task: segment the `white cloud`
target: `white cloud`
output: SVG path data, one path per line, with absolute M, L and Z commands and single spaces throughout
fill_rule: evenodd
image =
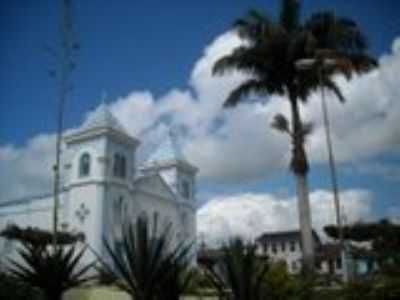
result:
M 20 197 L 34 194 L 50 190 L 51 183 L 52 167 L 55 155 L 55 135 L 38 135 L 28 141 L 24 147 L 17 148 L 11 145 L 0 147 L 0 201 L 10 200 L 10 198 Z
M 273 131 L 269 125 L 276 112 L 288 112 L 287 100 L 273 96 L 266 104 L 243 105 L 231 110 L 222 110 L 221 106 L 228 93 L 243 80 L 244 76 L 236 72 L 222 77 L 212 77 L 211 70 L 213 63 L 221 56 L 228 53 L 241 42 L 234 32 L 228 32 L 218 37 L 205 49 L 203 54 L 196 62 L 188 80 L 189 88 L 184 90 L 172 86 L 170 91 L 158 98 L 149 91 L 135 91 L 110 103 L 111 109 L 130 133 L 141 138 L 142 142 L 139 152 L 139 161 L 145 158 L 149 151 L 156 146 L 171 124 L 182 129 L 182 147 L 188 159 L 200 168 L 200 178 L 218 181 L 239 183 L 254 179 L 266 178 L 278 169 L 287 168 L 290 155 L 290 148 L 287 138 Z M 400 80 L 398 76 L 400 69 L 400 38 L 394 42 L 393 51 L 380 59 L 381 67 L 372 73 L 349 82 L 339 79 L 340 84 L 349 101 L 343 106 L 329 96 L 335 152 L 338 159 L 342 161 L 356 160 L 391 151 L 398 151 L 400 143 L 400 128 L 396 122 L 400 117 Z M 52 174 L 50 164 L 53 151 L 53 138 L 50 134 L 32 138 L 24 147 L 0 146 L 0 164 L 2 179 L 1 200 L 48 187 Z M 326 158 L 325 144 L 321 124 L 320 103 L 318 95 L 314 95 L 302 110 L 305 119 L 316 121 L 316 129 L 307 146 L 313 162 L 324 162 Z M 37 139 L 42 141 L 41 159 L 37 159 L 38 149 L 34 146 Z
M 229 196 L 218 196 L 212 199 L 201 208 L 197 212 L 198 232 L 200 239 L 204 238 L 206 243 L 214 246 L 234 236 L 240 236 L 249 240 L 253 239 L 267 231 L 292 230 L 298 228 L 298 222 L 297 203 L 293 197 L 283 197 L 270 194 L 256 194 L 248 193 Z M 344 207 L 344 211 L 348 222 L 353 222 L 362 219 L 366 219 L 372 216 L 372 195 L 368 190 L 355 189 L 343 191 L 340 195 L 341 202 Z M 321 234 L 323 226 L 327 224 L 334 224 L 335 219 L 332 193 L 324 190 L 315 190 L 310 195 L 310 201 L 312 209 L 313 227 Z

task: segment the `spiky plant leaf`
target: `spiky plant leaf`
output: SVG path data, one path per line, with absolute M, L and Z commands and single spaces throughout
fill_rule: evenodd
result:
M 225 294 L 227 290 L 231 291 L 234 300 L 259 300 L 268 295 L 263 287 L 263 279 L 269 268 L 268 260 L 260 259 L 256 252 L 256 244 L 246 244 L 238 238 L 230 241 L 222 250 L 222 256 L 217 267 L 207 266 L 205 273 L 216 288 L 221 294 Z
M 67 290 L 80 285 L 93 278 L 87 276 L 93 264 L 80 266 L 81 259 L 85 252 L 85 248 L 78 250 L 73 246 L 67 248 L 60 246 L 55 248 L 38 246 L 31 244 L 24 244 L 18 251 L 21 261 L 10 260 L 10 265 L 9 272 L 17 279 L 41 290 L 43 294 L 49 300 L 56 300 L 61 299 L 61 295 Z
M 178 300 L 180 295 L 189 283 L 190 279 L 189 275 L 185 275 L 189 268 L 191 244 L 185 243 L 178 243 L 176 246 L 171 244 L 172 237 L 171 224 L 158 231 L 156 221 L 151 228 L 147 219 L 139 218 L 135 224 L 127 224 L 122 229 L 122 238 L 120 251 L 116 251 L 112 241 L 105 240 L 104 243 L 111 262 L 101 260 L 105 270 L 110 273 L 112 277 L 117 279 L 116 284 L 128 293 L 135 299 L 142 300 L 166 299 L 171 300 Z

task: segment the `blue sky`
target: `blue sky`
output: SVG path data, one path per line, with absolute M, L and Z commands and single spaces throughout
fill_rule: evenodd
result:
M 260 8 L 273 14 L 277 13 L 280 1 L 118 1 L 112 4 L 108 1 L 97 0 L 77 3 L 75 9 L 76 35 L 82 46 L 78 60 L 78 68 L 74 78 L 75 89 L 68 107 L 66 119 L 66 127 L 74 125 L 81 120 L 83 114 L 97 105 L 102 91 L 106 91 L 110 99 L 125 95 L 133 90 L 147 89 L 158 95 L 163 93 L 172 87 L 186 87 L 188 75 L 196 59 L 200 56 L 203 49 L 215 37 L 228 29 L 234 19 L 240 16 L 250 8 Z M 54 45 L 58 35 L 59 13 L 58 1 L 2 1 L 0 5 L 0 38 L 2 42 L 0 60 L 2 67 L 0 71 L 1 111 L 8 111 L 2 117 L 0 133 L 1 141 L 23 144 L 32 135 L 42 132 L 51 132 L 54 128 L 54 111 L 56 91 L 47 71 L 54 67 L 53 59 L 43 50 L 44 45 Z M 396 1 L 364 1 L 362 5 L 357 1 L 321 1 L 305 0 L 304 11 L 306 15 L 322 9 L 331 9 L 344 16 L 350 16 L 358 21 L 368 35 L 373 53 L 377 55 L 389 50 L 394 37 L 399 33 L 400 21 L 398 14 L 400 3 Z M 16 115 L 18 115 L 18 130 L 16 130 Z M 33 113 L 39 118 L 31 118 Z
M 169 95 L 174 90 L 194 94 L 198 93 L 193 83 L 193 74 L 196 64 L 205 54 L 207 47 L 213 44 L 217 38 L 228 31 L 234 19 L 242 15 L 250 8 L 259 8 L 273 15 L 277 14 L 280 1 L 152 1 L 98 1 L 75 1 L 74 14 L 76 36 L 81 46 L 77 60 L 77 68 L 72 77 L 74 88 L 66 106 L 65 127 L 69 128 L 78 126 L 89 112 L 98 106 L 102 93 L 106 92 L 108 104 L 115 104 L 118 99 L 128 99 L 132 92 L 149 92 L 156 103 Z M 0 90 L 0 148 L 11 148 L 16 151 L 29 151 L 29 142 L 36 137 L 54 132 L 57 89 L 55 83 L 48 75 L 48 71 L 54 68 L 54 62 L 44 49 L 45 45 L 58 45 L 60 8 L 58 1 L 1 1 L 0 6 Z M 399 139 L 395 130 L 394 146 L 375 150 L 358 158 L 344 158 L 339 166 L 340 174 L 340 186 L 344 189 L 366 189 L 374 195 L 373 216 L 389 215 L 388 207 L 399 208 Z M 400 34 L 400 1 L 383 1 L 331 0 L 303 0 L 303 16 L 325 9 L 333 10 L 339 15 L 351 17 L 358 22 L 366 34 L 371 46 L 371 53 L 377 57 L 391 55 L 393 42 Z M 218 181 L 213 175 L 202 180 L 199 192 L 204 202 L 217 195 L 234 195 L 242 193 L 270 193 L 283 197 L 290 197 L 294 192 L 292 178 L 288 169 L 283 167 L 268 174 L 259 174 L 251 180 Z M 310 184 L 312 190 L 330 188 L 325 160 L 317 158 L 312 170 Z M 4 166 L 2 182 L 11 176 Z M 197 101 L 201 101 L 201 96 L 192 96 Z

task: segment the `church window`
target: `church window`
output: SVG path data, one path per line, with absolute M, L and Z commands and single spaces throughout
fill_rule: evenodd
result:
M 148 216 L 146 212 L 144 211 L 142 211 L 138 217 L 138 221 L 139 220 L 143 222 L 148 223 Z
M 125 178 L 126 176 L 126 160 L 125 156 L 121 155 L 120 161 L 121 160 L 120 164 L 121 172 L 120 170 L 121 178 Z
M 124 200 L 122 196 L 121 196 L 114 202 L 113 213 L 113 217 L 114 221 L 115 231 L 120 231 L 123 223 L 124 210 L 125 210 L 124 204 Z
M 158 212 L 154 212 L 153 215 L 153 226 L 158 226 L 159 214 Z
M 121 178 L 125 178 L 126 176 L 126 157 L 118 153 L 117 152 L 114 156 L 114 160 L 113 171 L 114 176 Z
M 182 189 L 181 193 L 183 197 L 183 198 L 188 199 L 190 198 L 191 194 L 190 185 L 189 181 L 185 180 L 182 183 Z
M 81 155 L 79 163 L 79 175 L 80 177 L 84 177 L 89 176 L 90 172 L 90 165 L 91 161 L 90 156 L 88 153 L 85 153 Z

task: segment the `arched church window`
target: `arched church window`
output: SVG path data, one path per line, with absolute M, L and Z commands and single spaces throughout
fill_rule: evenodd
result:
M 120 168 L 121 169 L 120 172 L 121 178 L 125 178 L 126 176 L 126 160 L 125 156 L 121 155 L 120 161 L 121 159 L 120 165 L 121 163 Z
M 158 221 L 159 223 L 159 214 L 156 210 L 153 214 L 153 226 L 157 226 L 155 227 L 159 226 Z
M 123 222 L 124 216 L 124 211 L 125 209 L 124 204 L 124 200 L 122 196 L 121 196 L 114 201 L 113 210 L 113 218 L 114 228 L 115 232 L 120 233 Z
M 90 156 L 88 153 L 85 153 L 81 155 L 79 163 L 79 177 L 85 177 L 90 175 L 90 165 L 91 161 Z
M 191 195 L 191 189 L 190 182 L 187 180 L 183 180 L 182 182 L 181 189 L 181 193 L 182 197 L 186 199 L 190 199 Z
M 126 157 L 118 153 L 117 152 L 114 156 L 114 160 L 113 171 L 114 176 L 121 178 L 125 178 L 126 176 Z
M 145 212 L 147 211 L 140 211 L 142 212 L 138 215 L 137 219 L 137 223 L 141 222 L 142 224 L 144 223 L 148 224 L 146 225 L 149 226 L 149 222 L 147 213 Z

